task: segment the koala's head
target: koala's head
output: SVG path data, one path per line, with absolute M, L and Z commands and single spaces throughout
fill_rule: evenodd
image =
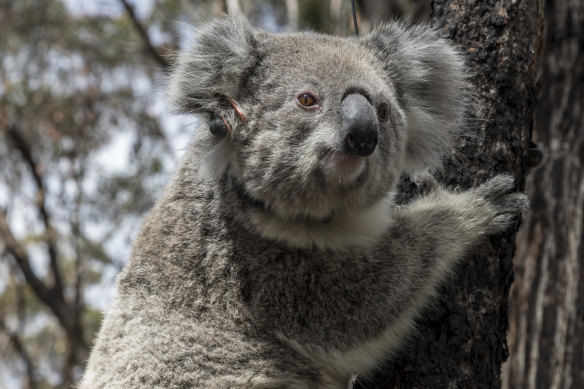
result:
M 455 50 L 432 29 L 425 27 L 408 28 L 398 24 L 384 25 L 363 38 L 342 38 L 313 33 L 275 34 L 251 28 L 244 18 L 231 16 L 216 20 L 202 28 L 193 51 L 181 53 L 170 79 L 169 95 L 172 102 L 181 112 L 220 116 L 231 128 L 230 136 L 218 138 L 202 127 L 197 136 L 197 146 L 207 150 L 205 164 L 220 175 L 229 174 L 251 199 L 260 201 L 280 216 L 287 218 L 325 219 L 334 211 L 359 210 L 375 204 L 392 190 L 402 172 L 436 167 L 444 153 L 449 151 L 454 137 L 461 126 L 464 111 L 465 89 L 463 62 Z M 246 120 L 237 115 L 229 100 L 234 101 Z

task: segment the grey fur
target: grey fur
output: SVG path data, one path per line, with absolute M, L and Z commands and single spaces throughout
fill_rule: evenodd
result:
M 466 75 L 463 59 L 449 42 L 439 36 L 436 31 L 425 26 L 406 26 L 396 23 L 383 26 L 365 38 L 365 44 L 372 49 L 383 62 L 384 69 L 393 80 L 402 105 L 408 118 L 408 140 L 406 158 L 406 169 L 412 171 L 440 166 L 440 158 L 443 154 L 451 151 L 453 141 L 461 129 L 468 100 L 466 88 Z
M 134 245 L 130 261 L 119 278 L 119 295 L 106 316 L 79 388 L 345 388 L 354 373 L 367 374 L 409 337 L 413 322 L 464 254 L 487 234 L 503 231 L 528 204 L 525 195 L 513 192 L 513 178 L 499 175 L 477 189 L 455 194 L 434 184 L 428 194 L 404 207 L 393 206 L 391 194 L 402 170 L 437 165 L 461 127 L 464 110 L 464 67 L 459 54 L 430 28 L 389 24 L 362 38 L 340 38 L 311 33 L 271 34 L 251 28 L 241 17 L 224 17 L 202 28 L 195 50 L 181 54 L 170 80 L 169 98 L 181 112 L 225 115 L 233 126 L 232 136 L 218 140 L 202 125 L 171 182 L 146 220 Z M 346 171 L 338 167 L 348 162 L 338 152 L 339 107 L 344 94 L 358 92 L 366 96 L 374 107 L 386 102 L 390 108 L 389 121 L 379 121 L 379 143 L 374 153 Z M 318 98 L 319 108 L 312 111 L 300 108 L 295 96 L 308 90 Z M 237 120 L 224 96 L 235 99 L 249 120 Z

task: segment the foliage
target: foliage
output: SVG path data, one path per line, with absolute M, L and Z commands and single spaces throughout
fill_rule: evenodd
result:
M 12 385 L 15 376 L 22 375 L 22 387 L 69 386 L 77 377 L 100 322 L 100 310 L 106 306 L 108 298 L 98 292 L 105 287 L 111 288 L 112 280 L 123 262 L 129 242 L 141 216 L 153 203 L 174 164 L 174 154 L 167 138 L 169 129 L 162 126 L 160 95 L 151 93 L 157 87 L 151 80 L 161 80 L 162 72 L 156 61 L 143 53 L 143 42 L 131 20 L 119 9 L 111 13 L 75 14 L 60 1 L 0 1 L 0 23 L 4 30 L 0 37 L 1 66 L 0 71 L 0 208 L 0 248 L 1 252 L 0 307 L 1 381 Z M 156 31 L 169 19 L 178 19 L 178 8 L 167 1 L 163 20 L 157 20 L 153 9 L 149 18 L 150 28 Z M 175 34 L 161 34 L 162 53 L 176 45 Z

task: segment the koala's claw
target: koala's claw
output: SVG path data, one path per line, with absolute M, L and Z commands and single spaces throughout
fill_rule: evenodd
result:
M 515 188 L 515 179 L 510 175 L 506 174 L 502 174 L 494 177 L 489 180 L 477 188 L 473 190 L 475 194 L 487 200 L 493 201 L 503 196 L 514 192 Z
M 499 214 L 506 213 L 520 213 L 527 210 L 529 206 L 529 199 L 525 194 L 516 192 L 497 198 L 493 202 L 499 211 Z
M 440 189 L 440 186 L 438 182 L 435 177 L 427 173 L 417 174 L 412 178 L 420 188 L 423 193 L 429 193 L 434 191 Z
M 477 188 L 472 190 L 473 194 L 484 201 L 485 211 L 491 216 L 486 218 L 487 222 L 486 229 L 486 233 L 493 233 L 500 232 L 514 223 L 522 212 L 528 209 L 529 205 L 528 197 L 523 193 L 515 192 L 516 188 L 514 177 L 504 174 L 496 176 Z

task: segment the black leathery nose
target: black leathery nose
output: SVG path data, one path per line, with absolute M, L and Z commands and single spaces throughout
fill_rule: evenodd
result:
M 378 142 L 378 124 L 376 111 L 366 98 L 360 94 L 356 93 L 347 95 L 343 100 L 341 105 L 342 127 L 343 151 L 347 154 L 358 155 L 364 157 L 371 155 L 374 151 Z

